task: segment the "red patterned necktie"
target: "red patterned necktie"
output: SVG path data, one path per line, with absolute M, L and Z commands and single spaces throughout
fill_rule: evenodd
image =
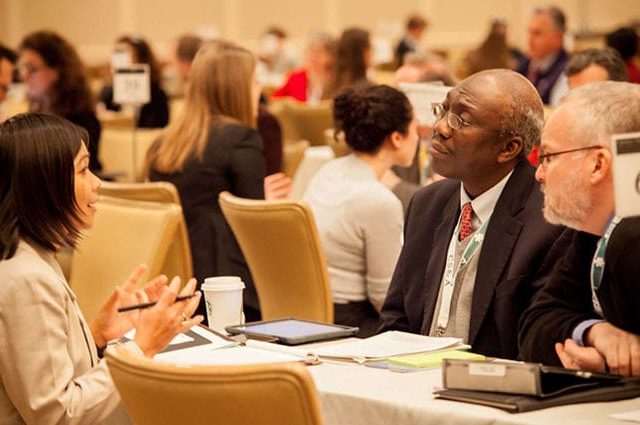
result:
M 462 241 L 472 234 L 473 232 L 471 219 L 472 219 L 473 210 L 472 207 L 471 202 L 467 202 L 467 203 L 463 205 L 462 210 L 460 223 L 459 240 Z

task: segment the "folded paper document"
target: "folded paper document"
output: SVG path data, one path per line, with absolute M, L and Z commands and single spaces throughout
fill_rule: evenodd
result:
M 440 366 L 444 360 L 449 359 L 472 360 L 484 360 L 485 356 L 461 350 L 444 350 L 442 351 L 416 354 L 392 357 L 388 360 L 390 365 L 412 368 L 426 368 Z
M 391 357 L 409 354 L 439 351 L 448 348 L 457 348 L 461 346 L 465 346 L 460 338 L 450 338 L 432 337 L 397 331 L 388 331 L 365 339 L 351 340 L 341 343 L 316 349 L 312 352 L 321 358 L 350 360 L 362 363 L 373 360 L 386 359 Z

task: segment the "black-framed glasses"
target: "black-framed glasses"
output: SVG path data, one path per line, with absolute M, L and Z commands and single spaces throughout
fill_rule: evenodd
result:
M 442 119 L 446 114 L 446 120 L 449 127 L 455 130 L 458 130 L 465 126 L 471 125 L 471 123 L 465 121 L 458 115 L 446 109 L 442 103 L 432 103 L 431 105 L 433 113 L 437 120 Z
M 538 157 L 538 165 L 546 168 L 550 162 L 552 158 L 559 155 L 587 150 L 599 149 L 603 147 L 599 145 L 590 146 L 577 148 L 562 151 L 554 152 L 547 152 L 541 153 Z

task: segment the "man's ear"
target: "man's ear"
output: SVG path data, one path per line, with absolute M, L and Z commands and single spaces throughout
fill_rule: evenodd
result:
M 596 154 L 592 163 L 590 173 L 590 183 L 594 185 L 600 182 L 606 178 L 611 174 L 612 160 L 612 156 L 610 150 L 605 148 L 597 149 Z
M 505 141 L 499 154 L 497 160 L 501 164 L 509 162 L 518 156 L 521 152 L 524 146 L 524 142 L 521 136 L 512 136 L 507 140 Z

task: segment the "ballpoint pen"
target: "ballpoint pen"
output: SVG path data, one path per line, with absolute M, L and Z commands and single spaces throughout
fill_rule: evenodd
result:
M 155 302 L 150 302 L 118 308 L 118 312 L 126 312 L 139 309 L 143 309 L 148 308 L 154 306 L 157 302 L 153 301 Z M 187 300 L 195 296 L 198 292 L 197 291 L 193 293 L 193 294 L 181 296 L 176 297 L 175 302 Z

